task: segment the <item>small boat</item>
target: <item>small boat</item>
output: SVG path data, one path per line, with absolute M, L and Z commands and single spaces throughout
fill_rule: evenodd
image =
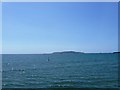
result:
M 50 61 L 49 57 L 48 56 L 48 61 Z

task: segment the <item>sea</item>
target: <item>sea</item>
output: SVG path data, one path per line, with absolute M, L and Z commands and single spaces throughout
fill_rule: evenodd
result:
M 116 53 L 53 53 L 51 54 L 3 54 L 2 57 L 2 87 L 5 88 L 117 88 L 118 86 L 118 54 Z

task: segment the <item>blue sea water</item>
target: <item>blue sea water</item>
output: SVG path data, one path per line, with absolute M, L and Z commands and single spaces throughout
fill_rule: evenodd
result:
M 118 87 L 118 59 L 117 54 L 113 53 L 90 53 L 64 53 L 62 54 L 56 53 L 52 54 L 3 54 L 2 57 L 2 65 L 3 69 L 2 74 L 2 87 L 5 88 L 52 88 L 58 87 L 61 88 L 69 87 L 82 88 L 113 88 Z M 48 59 L 49 57 L 49 61 Z

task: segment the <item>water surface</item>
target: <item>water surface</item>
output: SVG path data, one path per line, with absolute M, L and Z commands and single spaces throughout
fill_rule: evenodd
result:
M 118 61 L 117 54 L 108 53 L 108 54 L 102 53 L 104 54 L 92 54 L 72 53 L 67 53 L 61 54 L 55 53 L 57 54 L 5 54 L 2 56 L 3 70 L 3 85 L 2 83 L 3 88 L 41 88 L 60 87 L 70 87 L 85 88 L 83 87 L 92 88 L 96 87 L 101 88 L 113 88 L 118 86 Z M 49 61 L 48 59 L 49 57 Z

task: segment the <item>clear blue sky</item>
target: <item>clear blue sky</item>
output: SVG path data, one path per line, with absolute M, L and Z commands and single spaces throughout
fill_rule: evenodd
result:
M 31 2 L 31 3 L 27 2 L 27 3 L 23 2 L 25 3 L 3 3 L 3 22 L 2 20 L 3 28 L 3 53 L 46 53 L 58 51 L 63 51 L 70 50 L 88 52 L 110 52 L 117 51 L 118 49 L 118 8 L 117 3 L 80 3 L 35 3 Z

